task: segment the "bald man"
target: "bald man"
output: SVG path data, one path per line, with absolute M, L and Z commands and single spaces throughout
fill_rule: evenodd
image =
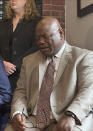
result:
M 40 49 L 41 50 L 37 52 L 24 58 L 20 76 L 14 95 L 12 103 L 11 116 L 12 118 L 11 125 L 8 125 L 5 131 L 92 131 L 92 126 L 93 120 L 91 112 L 92 112 L 93 102 L 93 52 L 83 49 L 81 49 L 77 47 L 71 46 L 65 41 L 64 40 L 64 33 L 57 19 L 50 17 L 44 17 L 38 24 L 36 28 L 36 35 L 37 43 Z M 43 126 L 42 127 L 43 123 L 39 123 L 38 126 L 36 121 L 37 115 L 37 110 L 38 101 L 40 97 L 41 86 L 43 82 L 43 78 L 46 71 L 48 65 L 51 60 L 51 58 L 53 58 L 55 62 L 55 68 L 53 88 L 50 98 L 50 107 L 51 109 L 49 113 L 50 113 L 50 122 L 47 126 Z

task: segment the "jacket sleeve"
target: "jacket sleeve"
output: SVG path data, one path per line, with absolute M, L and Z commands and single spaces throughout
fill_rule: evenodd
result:
M 77 82 L 78 92 L 74 99 L 73 100 L 71 104 L 68 108 L 67 110 L 73 112 L 77 117 L 80 121 L 82 124 L 82 122 L 87 116 L 92 109 L 93 107 L 93 52 L 89 52 L 82 60 L 79 64 L 77 70 L 77 78 L 78 78 Z
M 13 114 L 17 111 L 21 113 L 23 113 L 27 116 L 28 116 L 27 109 L 27 102 L 26 97 L 27 99 L 26 94 L 26 84 L 25 79 L 26 81 L 26 76 L 25 69 L 26 71 L 24 60 L 21 68 L 21 71 L 19 79 L 17 83 L 17 88 L 15 90 L 13 97 L 11 108 L 11 117 L 13 117 Z
M 2 60 L 0 60 L 0 105 L 8 103 L 11 101 L 11 96 L 12 94 L 10 84 L 5 70 Z

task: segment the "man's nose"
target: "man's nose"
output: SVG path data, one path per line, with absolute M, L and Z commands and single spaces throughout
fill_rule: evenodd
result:
M 43 42 L 45 41 L 43 37 L 40 37 L 40 40 L 38 41 Z
M 45 39 L 42 37 L 40 37 L 39 42 L 40 44 L 44 44 L 45 43 Z

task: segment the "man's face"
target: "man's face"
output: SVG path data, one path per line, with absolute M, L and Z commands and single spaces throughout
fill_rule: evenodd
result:
M 58 52 L 62 45 L 61 38 L 62 40 L 62 37 L 59 30 L 60 30 L 58 26 L 54 24 L 54 28 L 52 23 L 51 27 L 46 25 L 45 24 L 42 28 L 42 26 L 38 27 L 36 31 L 36 35 L 37 43 L 39 47 L 41 52 L 46 56 L 50 56 L 49 57 L 53 56 Z

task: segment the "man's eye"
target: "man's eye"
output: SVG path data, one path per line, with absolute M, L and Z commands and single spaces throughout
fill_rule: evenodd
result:
M 47 36 L 44 36 L 44 39 L 47 39 Z

